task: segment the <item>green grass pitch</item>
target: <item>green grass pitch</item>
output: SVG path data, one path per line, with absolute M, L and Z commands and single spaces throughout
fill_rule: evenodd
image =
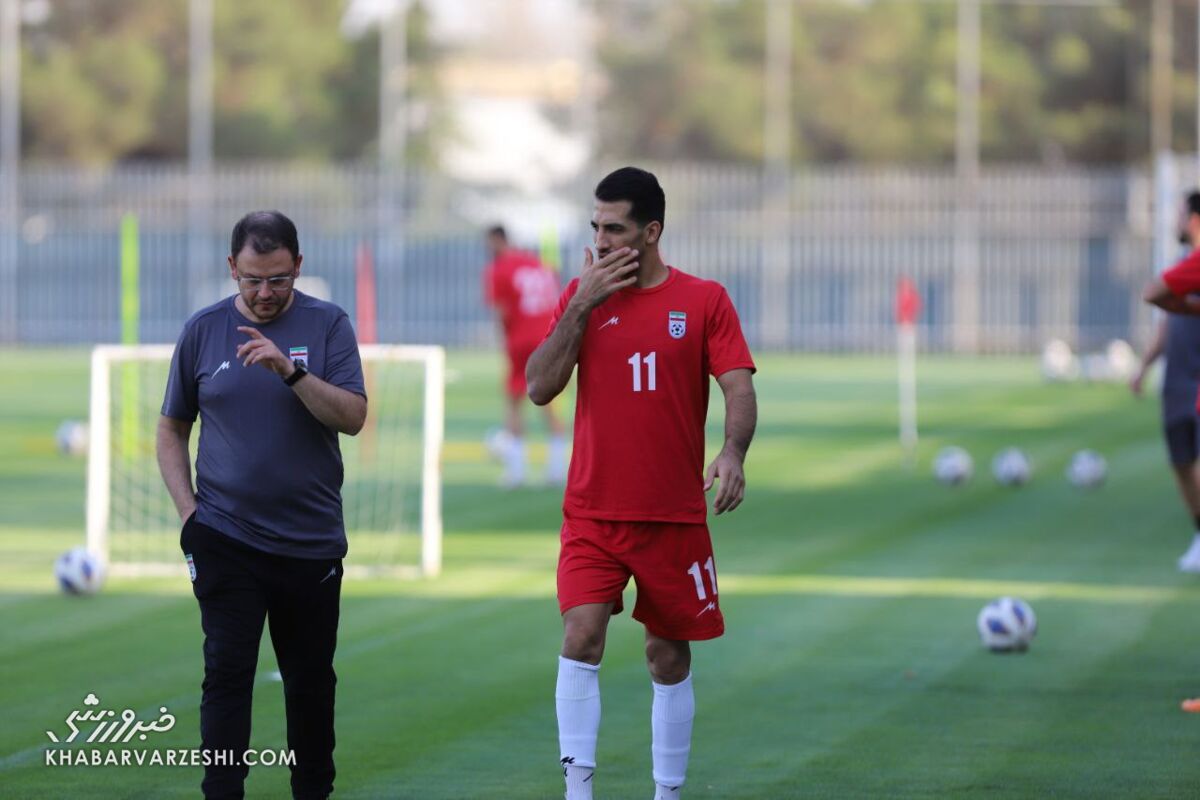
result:
M 698 709 L 687 796 L 693 798 L 1161 798 L 1195 796 L 1200 782 L 1200 717 L 1181 713 L 1179 700 L 1200 693 L 1196 621 L 1200 581 L 1173 568 L 1191 533 L 1165 469 L 1154 400 L 1133 401 L 1121 385 L 1042 385 L 1033 360 L 923 360 L 920 370 L 922 441 L 918 470 L 904 471 L 895 441 L 895 364 L 887 359 L 768 357 L 760 359 L 760 428 L 748 462 L 748 499 L 735 514 L 712 521 L 728 634 L 694 648 Z M 338 655 L 338 798 L 552 798 L 561 796 L 553 702 L 559 623 L 553 592 L 560 494 L 547 488 L 503 493 L 480 442 L 500 415 L 498 358 L 486 353 L 451 353 L 445 470 L 445 574 L 432 581 L 346 583 Z M 52 436 L 60 420 L 86 416 L 87 355 L 84 351 L 0 350 L 0 795 L 6 798 L 198 796 L 199 768 L 45 767 L 46 730 L 65 731 L 64 719 L 92 691 L 110 708 L 132 708 L 148 718 L 164 703 L 179 721 L 145 746 L 184 748 L 197 745 L 201 661 L 198 612 L 186 580 L 112 580 L 96 598 L 64 598 L 52 584 L 51 561 L 83 537 L 84 462 L 56 454 Z M 638 626 L 624 614 L 614 620 L 601 676 L 604 708 L 596 786 L 597 798 L 650 798 L 649 689 Z M 983 601 L 1005 592 L 1032 602 L 1042 627 L 1028 655 L 993 656 L 979 647 L 973 620 Z M 267 677 L 275 662 L 265 641 L 255 699 L 253 747 L 285 747 L 281 686 Z M 958 490 L 938 486 L 928 474 L 933 452 L 950 442 L 966 447 L 976 458 L 976 479 Z M 1110 460 L 1109 483 L 1094 494 L 1072 490 L 1061 476 L 1071 452 L 1094 447 Z M 1025 447 L 1036 467 L 1031 486 L 1002 490 L 986 474 L 991 454 L 1007 444 Z M 287 797 L 287 769 L 256 768 L 247 783 L 250 797 Z M 719 442 L 721 402 L 715 391 L 708 443 Z

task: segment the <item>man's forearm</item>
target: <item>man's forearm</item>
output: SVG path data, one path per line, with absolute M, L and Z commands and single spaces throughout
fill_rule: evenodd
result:
M 361 430 L 365 422 L 367 410 L 367 399 L 351 391 L 330 384 L 309 373 L 292 386 L 296 394 L 313 416 L 325 425 L 341 433 L 355 435 Z
M 1164 353 L 1167 336 L 1167 321 L 1164 316 L 1156 327 L 1154 337 L 1141 358 L 1142 369 L 1145 370 L 1159 358 Z
M 591 311 L 573 303 L 568 305 L 552 333 L 529 358 L 526 368 L 527 391 L 530 398 L 536 405 L 545 405 L 555 398 L 565 388 L 576 365 L 583 336 Z
M 1193 295 L 1177 294 L 1173 292 L 1163 279 L 1159 277 L 1151 280 L 1143 290 L 1143 300 L 1160 308 L 1170 313 L 1194 315 L 1200 315 L 1200 300 Z
M 156 436 L 156 454 L 161 476 L 181 519 L 185 519 L 192 514 L 196 506 L 195 492 L 192 483 L 190 458 L 188 452 L 188 436 L 184 435 L 169 426 L 160 423 Z
M 724 449 L 744 460 L 755 431 L 757 420 L 757 406 L 756 395 L 753 389 L 734 392 L 726 396 L 725 437 Z

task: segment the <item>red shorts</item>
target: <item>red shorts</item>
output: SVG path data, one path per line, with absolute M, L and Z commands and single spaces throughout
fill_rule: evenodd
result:
M 525 373 L 527 361 L 541 341 L 530 341 L 521 342 L 509 342 L 506 348 L 509 360 L 509 373 L 506 384 L 507 393 L 512 397 L 520 397 L 526 394 L 527 388 Z
M 716 638 L 724 633 L 724 621 L 718 602 L 715 565 L 709 532 L 705 524 L 614 521 L 566 517 L 563 522 L 557 580 L 560 612 L 589 603 L 613 603 L 614 615 L 623 609 L 622 593 L 632 575 L 637 585 L 637 597 L 632 616 L 658 637 L 675 640 L 692 641 Z

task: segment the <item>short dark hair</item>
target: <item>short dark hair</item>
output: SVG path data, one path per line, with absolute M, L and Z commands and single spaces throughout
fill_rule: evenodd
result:
M 298 233 L 295 225 L 288 217 L 277 210 L 249 212 L 234 225 L 231 240 L 231 255 L 235 260 L 247 243 L 261 256 L 281 248 L 288 249 L 294 261 L 299 257 Z
M 630 217 L 641 227 L 657 220 L 661 225 L 665 225 L 665 195 L 654 174 L 631 165 L 616 170 L 605 177 L 597 184 L 594 194 L 596 199 L 607 202 L 630 201 Z
M 508 239 L 506 230 L 504 226 L 497 224 L 488 228 L 487 233 L 488 237 L 496 237 L 503 241 L 507 241 Z
M 1188 213 L 1200 215 L 1200 190 L 1193 190 L 1186 195 L 1185 204 Z

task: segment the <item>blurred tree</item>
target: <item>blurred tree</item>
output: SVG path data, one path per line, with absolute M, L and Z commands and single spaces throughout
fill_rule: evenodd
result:
M 984 5 L 981 102 L 981 147 L 984 160 L 1111 163 L 1145 158 L 1148 148 L 1149 19 L 1142 0 L 1120 0 L 1112 6 L 1080 7 L 1001 3 Z M 946 163 L 954 157 L 956 98 L 956 4 L 894 0 L 812 0 L 795 4 L 793 103 L 796 159 L 820 162 Z M 764 0 L 702 0 L 668 4 L 639 0 L 602 6 L 599 59 L 608 76 L 609 93 L 602 103 L 600 140 L 608 156 L 756 161 L 761 157 L 763 116 Z M 1196 123 L 1196 5 L 1190 0 L 1176 0 L 1176 147 L 1194 147 Z
M 188 0 L 54 0 L 47 19 L 24 29 L 22 92 L 24 149 L 29 157 L 86 163 L 187 158 Z M 354 38 L 340 33 L 342 4 L 319 0 L 256 0 L 252 3 L 215 0 L 214 43 L 215 54 L 214 143 L 217 158 L 340 160 L 374 157 L 378 132 L 379 86 L 379 38 L 377 26 Z M 408 28 L 410 107 L 409 156 L 419 161 L 433 158 L 438 132 L 447 125 L 436 78 L 439 53 L 430 41 L 427 9 L 419 1 L 410 6 Z

